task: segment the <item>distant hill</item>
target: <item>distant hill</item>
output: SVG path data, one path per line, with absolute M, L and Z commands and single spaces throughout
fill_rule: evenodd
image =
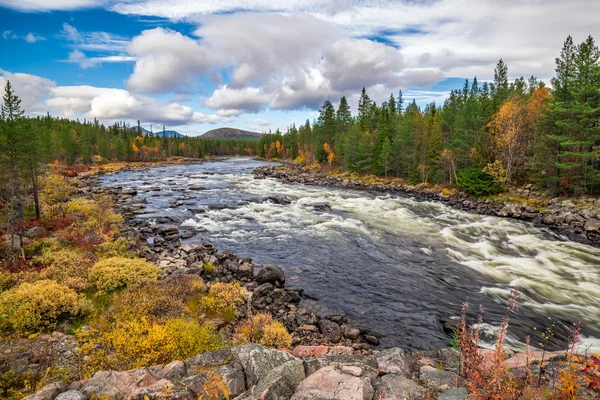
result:
M 176 131 L 172 130 L 165 130 L 164 134 L 165 133 L 166 137 L 184 137 L 184 135 Z M 164 131 L 161 130 L 153 132 L 154 136 L 162 137 L 163 136 L 163 132 Z M 150 131 L 142 127 L 141 128 L 142 133 L 146 134 L 150 134 Z M 137 126 L 130 128 L 132 129 L 136 131 L 137 131 Z
M 260 139 L 263 135 L 260 133 L 248 131 L 232 128 L 225 127 L 211 130 L 201 135 L 201 138 L 224 139 Z

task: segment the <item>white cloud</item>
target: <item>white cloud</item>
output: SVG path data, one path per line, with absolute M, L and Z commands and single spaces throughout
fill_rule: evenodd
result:
M 210 114 L 205 114 L 194 111 L 191 107 L 174 102 L 163 102 L 150 97 L 135 94 L 123 89 L 105 88 L 82 85 L 78 86 L 58 86 L 53 81 L 33 75 L 16 73 L 0 70 L 0 86 L 4 87 L 9 79 L 16 94 L 22 101 L 22 108 L 26 111 L 34 114 L 41 112 L 50 111 L 69 118 L 84 117 L 89 119 L 96 118 L 103 121 L 125 120 L 151 122 L 169 125 L 184 125 L 201 122 L 208 123 L 224 122 L 229 119 Z
M 85 8 L 89 8 L 101 5 L 107 1 L 101 0 L 54 0 L 50 1 L 46 0 L 0 0 L 0 6 L 27 12 L 33 12 L 57 10 L 71 10 Z
M 46 39 L 45 37 L 39 36 L 34 35 L 32 32 L 29 32 L 24 38 L 27 43 L 35 43 L 38 41 L 45 41 Z
M 262 92 L 261 88 L 248 87 L 241 89 L 232 89 L 225 85 L 215 90 L 210 98 L 205 101 L 205 105 L 213 109 L 220 110 L 218 115 L 229 116 L 244 113 L 255 113 L 264 109 L 270 101 L 269 96 Z
M 194 78 L 201 74 L 209 71 L 213 56 L 207 48 L 202 46 L 196 41 L 177 32 L 161 28 L 156 28 L 151 30 L 147 30 L 132 40 L 128 47 L 129 54 L 137 58 L 134 71 L 127 83 L 128 87 L 134 91 L 149 92 L 159 92 L 174 89 L 182 85 L 191 84 Z
M 125 52 L 129 43 L 129 39 L 122 36 L 100 31 L 96 32 L 80 32 L 73 26 L 67 23 L 63 23 L 63 27 L 59 36 L 63 39 L 69 41 L 71 47 L 76 49 L 97 52 Z
M 16 39 L 17 37 L 16 35 L 12 33 L 12 30 L 5 30 L 2 35 L 3 39 Z
M 22 73 L 13 73 L 0 69 L 0 89 L 3 91 L 7 80 L 10 81 L 14 91 L 18 95 L 21 100 L 21 108 L 27 111 L 40 111 L 43 109 L 37 104 L 40 99 L 51 95 L 52 89 L 57 85 L 54 81 L 34 75 Z M 1 97 L 0 102 L 2 102 Z
M 105 63 L 112 63 L 131 62 L 136 61 L 135 57 L 124 55 L 117 55 L 97 57 L 88 57 L 81 51 L 77 49 L 69 53 L 69 57 L 65 62 L 78 63 L 83 69 L 87 68 L 94 67 L 100 64 Z

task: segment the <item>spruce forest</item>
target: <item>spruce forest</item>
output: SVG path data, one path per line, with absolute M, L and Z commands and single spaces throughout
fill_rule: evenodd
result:
M 509 66 L 500 59 L 495 69 L 493 82 L 478 82 L 477 78 L 466 80 L 462 88 L 452 91 L 443 105 L 430 104 L 423 108 L 413 102 L 405 102 L 401 92 L 390 95 L 389 100 L 377 105 L 363 88 L 358 106 L 358 114 L 353 117 L 346 97 L 342 97 L 337 108 L 328 100 L 324 102 L 317 120 L 298 127 L 292 125 L 287 132 L 263 135 L 259 155 L 268 158 L 291 158 L 303 163 L 317 162 L 359 173 L 399 177 L 411 183 L 458 184 L 459 188 L 483 195 L 499 191 L 506 185 L 533 183 L 548 190 L 550 195 L 600 194 L 600 52 L 592 36 L 577 46 L 569 35 L 556 62 L 556 75 L 549 86 L 534 77 L 508 80 Z

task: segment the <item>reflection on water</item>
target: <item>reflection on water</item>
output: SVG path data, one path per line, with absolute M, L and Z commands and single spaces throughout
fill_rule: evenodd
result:
M 600 249 L 565 241 L 544 230 L 510 220 L 461 212 L 439 203 L 369 192 L 281 183 L 273 179 L 254 180 L 250 171 L 265 163 L 242 158 L 197 165 L 159 168 L 144 172 L 128 172 L 105 178 L 105 184 L 138 188 L 138 197 L 146 197 L 149 208 L 157 211 L 139 217 L 152 219 L 166 215 L 184 217 L 183 225 L 196 228 L 202 232 L 190 241 L 211 239 L 220 250 L 231 250 L 242 256 L 249 256 L 261 263 L 275 263 L 285 268 L 288 278 L 322 300 L 314 305 L 324 313 L 343 312 L 358 324 L 368 326 L 383 334 L 383 344 L 434 349 L 448 344 L 448 338 L 442 333 L 438 317 L 458 316 L 463 301 L 468 297 L 475 310 L 482 303 L 485 309 L 486 331 L 492 332 L 504 313 L 504 303 L 511 288 L 517 285 L 521 293 L 519 310 L 512 316 L 509 343 L 517 348 L 524 337 L 548 325 L 548 317 L 552 317 L 564 331 L 571 322 L 582 321 L 589 342 L 600 333 Z M 263 198 L 273 195 L 288 196 L 292 204 L 276 204 Z M 316 211 L 313 205 L 325 202 L 331 205 L 330 211 Z M 209 205 L 219 203 L 227 208 L 211 209 Z

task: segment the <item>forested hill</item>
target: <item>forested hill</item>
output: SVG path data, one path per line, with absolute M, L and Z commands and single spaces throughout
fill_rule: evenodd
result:
M 556 62 L 556 74 L 550 88 L 534 77 L 508 80 L 508 66 L 501 59 L 495 68 L 493 81 L 481 84 L 476 78 L 466 81 L 461 89 L 453 90 L 442 106 L 434 103 L 421 108 L 413 101 L 405 105 L 402 92 L 377 105 L 364 89 L 360 97 L 357 116 L 353 116 L 345 97 L 341 98 L 337 111 L 330 101 L 325 101 L 314 124 L 291 126 L 285 134 L 279 132 L 262 136 L 260 156 L 295 159 L 300 163 L 319 163 L 353 172 L 400 177 L 411 183 L 457 184 L 460 189 L 476 195 L 489 195 L 513 185 L 532 183 L 554 195 L 600 194 L 600 51 L 591 36 L 577 46 L 569 35 Z
M 263 135 L 260 133 L 254 132 L 238 129 L 226 127 L 211 130 L 201 135 L 202 138 L 221 139 L 260 139 Z

